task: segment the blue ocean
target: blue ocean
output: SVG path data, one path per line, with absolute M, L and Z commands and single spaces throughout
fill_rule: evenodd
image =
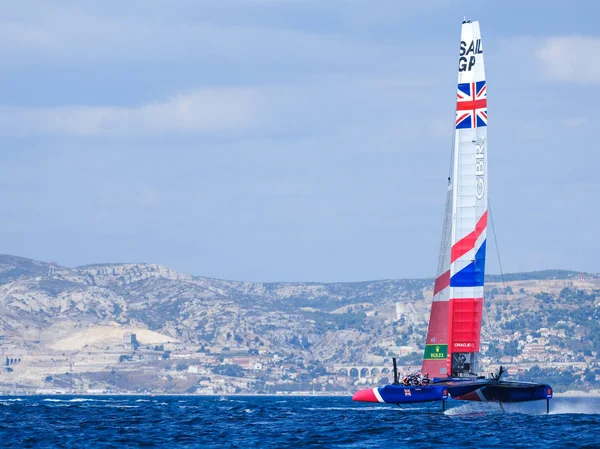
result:
M 551 403 L 551 414 L 545 414 L 545 402 L 505 405 L 505 413 L 496 404 L 449 401 L 446 411 L 442 411 L 440 402 L 399 407 L 388 405 L 354 403 L 347 397 L 187 397 L 178 396 L 158 397 L 137 396 L 39 397 L 0 397 L 0 440 L 2 448 L 124 448 L 157 447 L 172 448 L 389 448 L 534 448 L 539 447 L 600 448 L 600 398 L 554 398 Z

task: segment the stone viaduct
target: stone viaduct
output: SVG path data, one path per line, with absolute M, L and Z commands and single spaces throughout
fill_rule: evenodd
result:
M 346 365 L 336 364 L 331 367 L 333 372 L 344 374 L 350 377 L 361 378 L 369 377 L 373 377 L 379 375 L 389 375 L 392 371 L 390 367 L 381 365 L 381 366 L 352 365 Z

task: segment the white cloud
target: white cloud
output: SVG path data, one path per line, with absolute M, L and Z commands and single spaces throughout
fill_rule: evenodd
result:
M 92 135 L 152 135 L 170 133 L 215 133 L 248 129 L 261 125 L 259 117 L 263 117 L 261 92 L 248 88 L 212 88 L 200 89 L 177 95 L 164 101 L 154 102 L 133 107 L 95 106 L 68 106 L 27 108 L 6 106 L 0 108 L 0 133 L 7 135 L 41 134 Z
M 138 201 L 141 206 L 146 207 L 155 207 L 159 205 L 160 201 L 160 197 L 156 189 L 149 185 L 145 184 L 140 187 L 140 191 L 138 195 Z
M 573 36 L 551 37 L 545 41 L 536 52 L 536 56 L 540 64 L 544 74 L 548 79 L 567 82 L 588 83 L 600 83 L 600 37 Z
M 590 124 L 590 119 L 586 117 L 582 117 L 578 116 L 579 117 L 568 117 L 561 120 L 561 123 L 565 126 L 572 128 L 582 128 Z
M 52 106 L 31 106 L 31 95 L 17 93 L 5 101 L 14 105 L 0 105 L 0 135 L 45 135 L 104 136 L 175 134 L 230 134 L 236 131 L 275 129 L 282 134 L 318 128 L 329 132 L 333 126 L 346 126 L 349 121 L 368 121 L 370 115 L 389 115 L 400 109 L 411 92 L 404 92 L 402 97 L 390 96 L 407 87 L 421 88 L 432 81 L 419 62 L 434 60 L 430 54 L 413 56 L 409 68 L 400 56 L 411 45 L 405 40 L 376 42 L 338 28 L 313 28 L 296 19 L 288 2 L 256 0 L 252 2 L 233 0 L 210 3 L 199 8 L 196 1 L 183 0 L 172 7 L 159 0 L 124 3 L 117 0 L 83 3 L 61 0 L 47 1 L 24 0 L 9 4 L 0 18 L 0 56 L 8 73 L 19 73 L 20 65 L 37 74 L 36 88 L 44 85 L 46 67 L 50 76 L 47 84 L 52 88 Z M 116 68 L 139 76 L 141 86 L 130 85 L 137 105 L 111 88 L 114 77 L 103 78 L 102 73 Z M 71 105 L 60 99 L 65 84 L 81 75 L 82 84 L 89 82 L 90 90 L 78 90 L 77 105 Z M 351 16 L 371 4 L 363 0 L 361 6 L 349 1 L 344 15 Z M 172 98 L 156 97 L 152 90 L 180 93 Z M 40 104 L 51 104 L 41 91 Z M 391 104 L 394 97 L 403 104 Z M 387 8 L 399 7 L 392 1 Z M 260 80 L 261 86 L 248 86 Z M 307 6 L 299 0 L 295 6 Z M 381 105 L 391 111 L 384 114 Z M 280 14 L 290 19 L 282 22 Z M 243 87 L 213 87 L 227 85 Z
M 425 110 L 436 96 L 423 93 L 431 89 L 431 83 L 424 79 L 372 77 L 354 78 L 343 76 L 324 76 L 288 85 L 225 87 L 205 87 L 182 93 L 166 99 L 133 106 L 50 106 L 36 107 L 0 106 L 0 135 L 141 136 L 172 135 L 221 135 L 233 137 L 259 132 L 270 132 L 274 135 L 298 133 L 334 133 L 349 126 L 366 130 L 384 120 L 398 121 L 394 128 L 409 129 L 405 104 L 420 101 L 418 110 Z
M 384 46 L 360 42 L 354 38 L 333 33 L 316 32 L 284 27 L 279 24 L 257 24 L 250 21 L 225 22 L 209 8 L 202 7 L 203 14 L 199 14 L 197 3 L 193 3 L 194 15 L 191 7 L 175 14 L 163 5 L 157 9 L 142 8 L 138 14 L 117 13 L 121 8 L 101 12 L 83 8 L 81 4 L 61 4 L 50 7 L 44 2 L 24 0 L 22 6 L 11 6 L 14 10 L 0 17 L 0 55 L 5 56 L 4 65 L 19 61 L 28 63 L 49 60 L 75 60 L 79 64 L 87 62 L 164 62 L 214 59 L 230 62 L 246 62 L 254 64 L 271 63 L 277 64 L 314 62 L 323 64 L 354 63 L 357 58 L 384 61 L 391 51 Z

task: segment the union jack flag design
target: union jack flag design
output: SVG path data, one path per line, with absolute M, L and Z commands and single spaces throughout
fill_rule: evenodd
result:
M 457 96 L 456 119 L 456 129 L 474 128 L 487 126 L 487 90 L 485 81 L 478 81 L 480 82 L 464 83 L 458 84 Z

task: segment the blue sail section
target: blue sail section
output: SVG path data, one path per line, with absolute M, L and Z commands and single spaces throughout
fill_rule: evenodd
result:
M 456 129 L 467 129 L 472 128 L 470 116 L 465 119 L 462 120 L 456 127 Z
M 450 287 L 469 287 L 484 286 L 485 267 L 486 243 L 485 239 L 475 256 L 475 260 L 451 277 L 450 282 Z

